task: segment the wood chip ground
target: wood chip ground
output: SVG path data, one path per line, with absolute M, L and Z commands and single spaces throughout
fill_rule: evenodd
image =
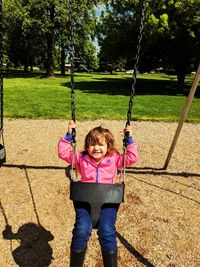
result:
M 167 170 L 162 170 L 178 123 L 146 122 L 132 122 L 135 139 L 140 148 L 140 161 L 134 166 L 127 169 L 125 202 L 120 206 L 117 223 L 117 238 L 119 253 L 118 258 L 120 267 L 146 266 L 155 267 L 200 267 L 200 124 L 193 124 L 185 123 L 181 132 L 179 139 Z M 5 120 L 4 127 L 4 135 L 7 158 L 7 162 L 0 170 L 0 267 L 20 266 L 25 267 L 62 267 L 69 266 L 70 245 L 74 220 L 74 214 L 72 203 L 69 199 L 69 180 L 66 175 L 66 163 L 57 158 L 57 144 L 60 137 L 64 136 L 67 128 L 67 122 L 62 120 Z M 122 144 L 124 121 L 102 121 L 96 121 L 78 122 L 77 135 L 77 149 L 82 150 L 85 135 L 90 129 L 101 124 L 111 130 L 115 137 L 118 149 L 122 150 Z M 99 267 L 103 266 L 100 248 L 98 241 L 97 233 L 93 231 L 88 246 L 84 267 Z

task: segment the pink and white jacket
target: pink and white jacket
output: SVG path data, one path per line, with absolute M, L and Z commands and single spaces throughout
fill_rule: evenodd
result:
M 113 155 L 109 155 L 104 156 L 98 164 L 96 164 L 87 152 L 75 152 L 75 167 L 80 174 L 82 182 L 107 183 L 111 184 L 115 183 L 115 179 L 117 175 L 117 169 L 122 168 L 123 160 L 123 154 L 115 153 Z M 65 138 L 61 138 L 58 144 L 58 157 L 66 161 L 69 165 L 72 161 L 72 150 L 71 141 L 69 141 L 69 134 L 67 134 Z M 139 155 L 137 145 L 133 143 L 132 137 L 129 137 L 128 140 L 126 156 L 126 166 L 129 166 L 133 164 L 138 161 Z

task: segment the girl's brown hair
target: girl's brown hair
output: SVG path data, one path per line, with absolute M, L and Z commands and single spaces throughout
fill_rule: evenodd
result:
M 108 147 L 107 152 L 108 154 L 112 154 L 118 151 L 117 150 L 115 147 L 115 143 L 114 138 L 112 134 L 109 130 L 104 128 L 100 126 L 94 128 L 89 132 L 85 138 L 85 151 L 87 151 L 90 145 L 93 144 L 99 144 L 103 141 L 102 140 L 106 142 Z

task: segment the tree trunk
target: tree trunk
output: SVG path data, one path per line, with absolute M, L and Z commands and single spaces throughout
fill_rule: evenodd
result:
M 28 53 L 26 53 L 24 61 L 24 72 L 28 72 L 29 60 L 29 58 Z
M 177 87 L 177 93 L 185 94 L 186 92 L 185 93 L 186 88 L 185 87 L 185 81 L 186 73 L 179 71 L 177 71 L 177 78 L 178 82 Z
M 28 64 L 25 64 L 24 67 L 24 72 L 28 72 Z
M 51 26 L 47 35 L 47 60 L 46 73 L 46 77 L 55 77 L 54 72 L 55 67 L 54 64 L 54 53 L 55 35 L 54 23 L 55 13 L 55 5 L 53 5 L 49 10 L 50 19 L 51 23 Z
M 65 73 L 65 53 L 64 44 L 61 44 L 61 75 L 63 75 L 64 77 Z

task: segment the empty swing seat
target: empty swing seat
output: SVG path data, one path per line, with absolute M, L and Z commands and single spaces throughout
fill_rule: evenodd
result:
M 104 204 L 119 204 L 124 201 L 124 191 L 125 185 L 124 183 L 120 184 L 111 184 L 95 183 L 77 182 L 71 181 L 70 186 L 70 199 L 74 201 L 86 202 L 90 205 L 91 211 L 92 222 L 93 228 L 96 228 L 97 223 L 99 219 L 101 208 Z

